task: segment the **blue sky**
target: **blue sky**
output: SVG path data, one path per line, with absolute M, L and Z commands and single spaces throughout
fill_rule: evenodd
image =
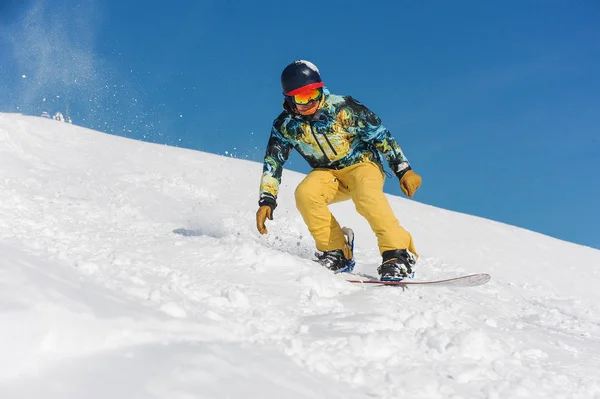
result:
M 3 1 L 0 6 L 0 111 L 33 114 L 69 110 L 75 123 L 119 135 L 253 160 L 261 162 L 272 122 L 281 110 L 280 72 L 291 60 L 308 59 L 318 65 L 328 88 L 334 93 L 354 96 L 379 115 L 398 140 L 415 169 L 424 179 L 416 201 L 520 226 L 563 239 L 600 248 L 600 7 L 597 1 L 399 2 L 383 1 L 277 2 L 174 1 L 168 4 L 152 0 L 143 3 L 111 0 L 49 0 L 45 1 Z M 306 173 L 309 167 L 295 154 L 285 166 Z M 387 179 L 386 192 L 401 194 L 396 179 Z

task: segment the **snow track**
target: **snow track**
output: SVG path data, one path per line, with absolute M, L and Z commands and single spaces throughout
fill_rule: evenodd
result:
M 37 118 L 0 114 L 0 398 L 247 398 L 399 398 L 600 398 L 600 329 L 598 277 L 599 251 L 570 244 L 517 228 L 390 197 L 396 212 L 421 244 L 417 278 L 441 278 L 482 271 L 493 275 L 492 281 L 481 287 L 456 289 L 424 287 L 364 287 L 348 283 L 311 262 L 313 243 L 293 205 L 293 189 L 303 176 L 286 171 L 279 206 L 267 237 L 259 237 L 253 228 L 260 164 L 129 140 Z M 379 258 L 372 233 L 350 204 L 337 204 L 334 209 L 342 223 L 353 227 L 357 235 L 358 272 L 374 274 Z M 565 269 L 578 271 L 565 278 Z

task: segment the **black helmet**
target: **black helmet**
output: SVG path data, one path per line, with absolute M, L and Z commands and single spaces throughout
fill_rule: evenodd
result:
M 323 87 L 324 85 L 321 79 L 319 71 L 315 65 L 309 61 L 301 60 L 297 60 L 287 66 L 283 71 L 281 77 L 281 84 L 284 95 L 294 95 L 293 91 L 310 86 L 306 88 L 314 88 Z

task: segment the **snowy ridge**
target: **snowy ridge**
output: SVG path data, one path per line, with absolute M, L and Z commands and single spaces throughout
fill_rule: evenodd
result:
M 312 263 L 313 242 L 294 206 L 293 191 L 303 175 L 285 171 L 278 206 L 267 237 L 259 237 L 253 226 L 261 164 L 135 141 L 35 117 L 0 113 L 0 354 L 0 398 L 319 398 L 515 398 L 600 398 L 600 317 L 598 312 L 600 251 L 564 242 L 522 229 L 389 196 L 402 223 L 412 232 L 421 255 L 416 278 L 441 278 L 481 272 L 494 276 L 487 285 L 468 289 L 364 287 L 350 284 Z M 357 271 L 374 274 L 379 259 L 373 235 L 349 202 L 333 206 L 339 221 L 355 230 L 357 247 Z

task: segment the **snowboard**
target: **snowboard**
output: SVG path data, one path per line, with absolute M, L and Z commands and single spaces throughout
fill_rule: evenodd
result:
M 393 281 L 382 281 L 374 279 L 348 279 L 347 281 L 351 283 L 364 284 L 369 284 L 383 286 L 403 286 L 426 285 L 438 286 L 455 287 L 470 287 L 482 285 L 488 282 L 491 278 L 490 274 L 481 273 L 477 274 L 468 275 L 452 278 L 438 280 L 418 281 L 411 280 Z

